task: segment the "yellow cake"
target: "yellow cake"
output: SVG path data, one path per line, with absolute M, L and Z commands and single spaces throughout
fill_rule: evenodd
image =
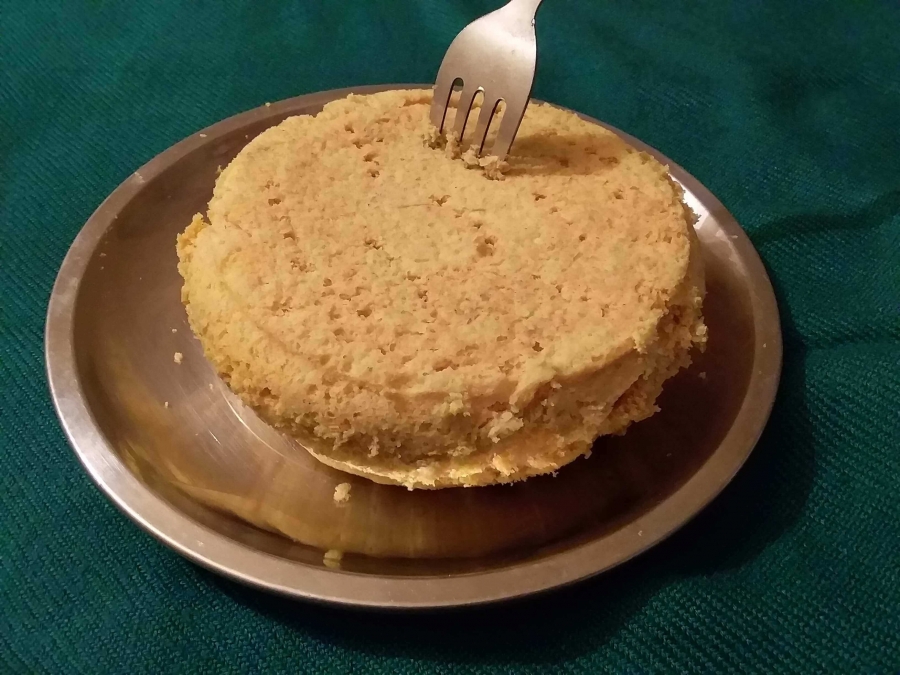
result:
M 207 356 L 234 392 L 270 423 L 300 438 L 315 438 L 310 450 L 326 464 L 378 481 L 423 489 L 508 482 L 554 471 L 589 451 L 595 437 L 623 432 L 630 423 L 652 416 L 663 382 L 689 363 L 691 347 L 706 340 L 702 318 L 703 276 L 691 213 L 663 165 L 603 129 L 552 106 L 531 104 L 506 164 L 478 159 L 435 137 L 428 121 L 430 91 L 395 91 L 334 101 L 316 116 L 291 117 L 252 140 L 220 175 L 206 215 L 197 215 L 178 240 L 179 269 L 184 279 L 182 295 L 191 325 Z

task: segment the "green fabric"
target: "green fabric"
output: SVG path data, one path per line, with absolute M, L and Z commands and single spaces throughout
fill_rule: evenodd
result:
M 535 95 L 613 123 L 660 149 L 709 186 L 749 232 L 772 274 L 783 314 L 786 346 L 784 378 L 771 423 L 753 457 L 722 496 L 687 528 L 639 560 L 574 589 L 512 607 L 428 616 L 385 616 L 334 610 L 272 598 L 201 571 L 141 532 L 92 486 L 63 437 L 50 404 L 43 371 L 42 334 L 46 303 L 56 270 L 76 232 L 103 198 L 141 164 L 196 129 L 267 101 L 353 84 L 430 81 L 453 34 L 498 1 L 261 0 L 190 2 L 0 0 L 0 508 L 0 672 L 237 673 L 255 670 L 400 673 L 563 672 L 898 672 L 900 661 L 900 101 L 900 7 L 893 0 L 812 2 L 547 0 L 539 17 L 540 62 Z

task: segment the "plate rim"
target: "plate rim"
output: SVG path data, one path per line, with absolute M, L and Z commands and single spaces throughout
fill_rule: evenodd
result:
M 67 440 L 95 485 L 122 511 L 153 537 L 198 565 L 246 584 L 292 597 L 334 605 L 388 609 L 427 609 L 481 605 L 519 598 L 577 583 L 625 562 L 656 545 L 690 521 L 722 492 L 749 457 L 768 421 L 780 381 L 783 348 L 779 313 L 772 284 L 761 258 L 743 229 L 715 196 L 684 169 L 653 148 L 621 130 L 580 113 L 580 117 L 611 130 L 633 146 L 655 156 L 709 210 L 730 239 L 750 278 L 757 280 L 750 292 L 755 342 L 752 370 L 746 393 L 732 425 L 711 456 L 677 490 L 636 519 L 599 538 L 548 556 L 497 569 L 454 576 L 382 576 L 318 567 L 281 558 L 248 547 L 193 520 L 150 489 L 133 474 L 103 434 L 92 413 L 80 385 L 73 342 L 76 302 L 81 281 L 92 255 L 119 212 L 153 178 L 200 147 L 244 126 L 352 94 L 369 94 L 387 90 L 431 88 L 428 84 L 388 84 L 341 88 L 297 96 L 239 113 L 198 131 L 158 154 L 123 181 L 96 209 L 74 239 L 60 267 L 50 295 L 45 326 L 45 363 L 51 398 Z M 603 549 L 618 550 L 627 541 L 627 555 L 604 561 Z

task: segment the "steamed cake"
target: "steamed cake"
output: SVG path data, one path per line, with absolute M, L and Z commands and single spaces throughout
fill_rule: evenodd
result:
M 621 433 L 632 423 L 653 415 L 663 382 L 689 363 L 691 347 L 704 343 L 706 331 L 701 314 L 703 274 L 691 213 L 665 167 L 604 129 L 550 105 L 530 104 L 507 162 L 483 161 L 436 136 L 428 121 L 430 91 L 393 91 L 332 101 L 316 116 L 294 116 L 254 138 L 220 174 L 206 215 L 198 214 L 178 239 L 179 270 L 184 279 L 182 297 L 192 327 L 209 359 L 233 391 L 270 423 L 300 438 L 316 438 L 310 452 L 327 464 L 377 481 L 424 488 L 509 482 L 553 471 L 587 453 L 598 435 Z

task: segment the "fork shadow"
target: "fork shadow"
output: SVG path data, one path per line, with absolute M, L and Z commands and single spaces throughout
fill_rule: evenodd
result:
M 585 133 L 560 133 L 544 131 L 519 135 L 508 160 L 509 168 L 505 173 L 511 177 L 518 174 L 571 176 L 578 175 L 596 175 L 606 167 L 614 166 L 629 149 L 617 136 L 601 136 Z

